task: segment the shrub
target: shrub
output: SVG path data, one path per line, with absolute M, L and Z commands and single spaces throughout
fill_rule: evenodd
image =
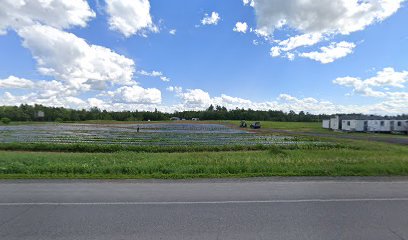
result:
M 62 123 L 63 121 L 64 120 L 60 118 L 57 118 L 56 117 L 55 122 Z
M 1 120 L 0 121 L 4 124 L 8 124 L 12 121 L 8 118 L 1 118 Z

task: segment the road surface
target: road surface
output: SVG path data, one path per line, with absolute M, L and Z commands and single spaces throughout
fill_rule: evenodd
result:
M 408 178 L 268 178 L 266 179 L 234 180 L 163 181 L 83 181 L 79 180 L 11 181 L 0 181 L 0 239 L 9 240 L 23 239 L 30 240 L 93 239 L 97 240 L 128 239 L 172 239 L 176 240 L 187 239 L 297 239 L 325 239 L 380 239 L 408 239 Z

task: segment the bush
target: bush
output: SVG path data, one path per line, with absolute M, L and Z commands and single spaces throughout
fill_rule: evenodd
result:
M 12 121 L 8 118 L 1 118 L 1 120 L 0 121 L 4 124 L 8 124 Z
M 63 121 L 63 119 L 59 118 L 55 119 L 55 122 L 60 123 L 64 122 Z

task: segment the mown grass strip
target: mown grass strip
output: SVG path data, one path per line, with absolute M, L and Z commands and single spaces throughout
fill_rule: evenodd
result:
M 145 152 L 156 153 L 165 152 L 169 153 L 174 152 L 217 152 L 240 151 L 255 151 L 275 149 L 284 149 L 288 150 L 301 149 L 329 149 L 350 148 L 354 147 L 335 143 L 315 143 L 311 142 L 307 143 L 282 145 L 235 145 L 205 146 L 196 145 L 182 146 L 138 146 L 114 144 L 95 144 L 87 143 L 83 144 L 73 143 L 67 144 L 45 143 L 0 143 L 0 150 L 7 151 L 20 151 L 43 152 L 72 152 L 103 153 L 124 152 L 122 151 L 137 152 Z
M 301 149 L 287 150 L 276 148 L 261 151 L 225 152 L 196 152 L 174 153 L 121 152 L 109 153 L 66 153 L 22 152 L 0 152 L 0 178 L 91 178 L 102 179 L 145 178 L 177 179 L 186 178 L 241 177 L 286 176 L 408 176 L 408 149 L 396 148 L 384 151 L 383 154 L 367 149 L 354 150 L 350 149 Z

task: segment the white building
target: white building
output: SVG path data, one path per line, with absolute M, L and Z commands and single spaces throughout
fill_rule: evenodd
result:
M 338 115 L 336 116 L 335 117 L 330 119 L 330 129 L 335 130 L 341 130 L 341 123 L 340 118 Z
M 408 120 L 388 120 L 374 117 L 370 117 L 356 116 L 357 117 L 349 116 L 344 116 L 336 116 L 328 120 L 323 120 L 322 127 L 327 129 L 328 128 L 334 130 L 339 130 L 351 132 L 386 132 L 388 133 L 393 132 L 397 132 L 408 133 Z
M 408 120 L 392 120 L 390 121 L 391 131 L 394 132 L 407 132 L 408 134 Z
M 391 132 L 391 127 L 390 120 L 368 120 L 368 124 L 367 131 L 370 132 Z
M 342 128 L 340 128 L 344 131 L 360 132 L 367 131 L 368 123 L 368 121 L 366 120 L 342 120 L 342 125 L 341 123 Z
M 330 129 L 330 120 L 323 120 L 322 123 L 322 127 L 326 129 Z

